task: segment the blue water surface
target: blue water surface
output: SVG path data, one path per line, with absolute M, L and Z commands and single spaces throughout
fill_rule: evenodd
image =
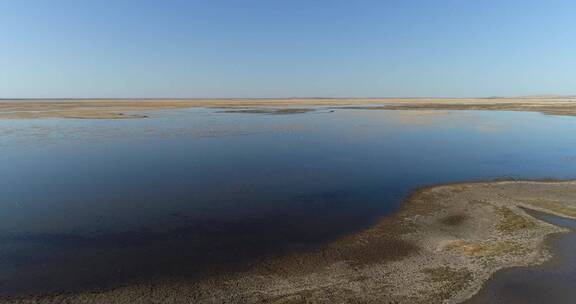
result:
M 0 295 L 103 287 L 137 281 L 176 277 L 192 278 L 203 273 L 247 267 L 257 258 L 293 250 L 307 250 L 341 235 L 366 227 L 379 218 L 397 210 L 403 199 L 418 187 L 441 183 L 502 178 L 540 179 L 545 178 L 567 179 L 576 177 L 576 118 L 521 112 L 471 111 L 396 111 L 340 109 L 333 112 L 324 109 L 302 114 L 278 115 L 242 113 L 224 113 L 216 109 L 188 109 L 152 112 L 146 119 L 103 120 L 63 119 L 0 120 L 0 291 Z

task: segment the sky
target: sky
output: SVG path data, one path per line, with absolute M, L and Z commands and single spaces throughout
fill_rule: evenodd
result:
M 556 94 L 576 95 L 576 0 L 382 0 L 377 1 L 273 0 L 149 0 L 0 0 L 0 98 L 166 98 L 337 97 L 478 97 Z

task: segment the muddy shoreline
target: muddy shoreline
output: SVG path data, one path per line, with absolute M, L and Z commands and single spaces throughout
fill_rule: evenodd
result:
M 157 110 L 194 108 L 198 107 L 222 109 L 226 112 L 273 114 L 285 114 L 304 113 L 314 110 L 306 107 L 326 107 L 332 109 L 345 108 L 375 110 L 486 110 L 509 111 L 528 111 L 554 115 L 576 115 L 576 97 L 570 96 L 544 96 L 540 97 L 482 98 L 381 98 L 333 99 L 329 98 L 289 99 L 139 99 L 58 99 L 0 100 L 0 119 L 66 118 L 85 119 L 122 119 L 147 118 L 146 112 Z
M 192 300 L 196 303 L 337 303 L 352 301 L 367 303 L 429 303 L 434 302 L 459 303 L 475 295 L 494 273 L 505 268 L 539 265 L 550 259 L 551 255 L 545 243 L 550 235 L 568 232 L 567 229 L 536 219 L 525 212 L 524 208 L 574 219 L 576 214 L 576 181 L 494 181 L 441 185 L 419 189 L 403 203 L 400 211 L 381 220 L 368 229 L 342 237 L 315 250 L 262 259 L 243 272 L 217 275 L 193 282 L 182 280 L 136 284 L 108 290 L 2 299 L 2 303 L 118 303 L 143 301 L 185 303 Z

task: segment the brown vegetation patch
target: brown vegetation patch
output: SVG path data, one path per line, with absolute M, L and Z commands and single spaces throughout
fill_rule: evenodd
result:
M 540 209 L 544 209 L 557 214 L 574 218 L 576 218 L 576 204 L 568 204 L 565 202 L 551 200 L 537 199 L 533 199 L 529 200 L 526 200 L 522 202 L 532 206 Z
M 439 222 L 444 225 L 449 226 L 458 226 L 464 223 L 469 217 L 468 215 L 464 214 L 454 214 L 441 218 Z
M 417 253 L 420 249 L 412 242 L 396 238 L 376 238 L 367 243 L 355 243 L 335 248 L 332 249 L 330 253 L 334 255 L 339 259 L 346 261 L 355 266 L 361 266 L 392 261 L 402 260 Z
M 511 241 L 475 241 L 457 240 L 449 243 L 445 248 L 449 250 L 454 250 L 459 252 L 467 256 L 474 257 L 486 257 L 497 256 L 516 253 L 522 250 L 522 246 L 518 243 Z
M 457 103 L 439 103 L 417 104 L 403 104 L 378 107 L 367 107 L 364 109 L 378 110 L 376 109 L 395 110 L 459 110 L 481 110 L 504 111 L 526 111 L 539 112 L 552 115 L 576 115 L 576 103 L 567 103 L 557 104 L 551 103 L 547 104 L 535 103 L 529 103 L 511 102 L 509 103 Z
M 513 232 L 520 230 L 528 229 L 532 229 L 536 227 L 535 221 L 519 214 L 513 211 L 507 207 L 497 207 L 497 213 L 501 216 L 501 220 L 497 228 L 502 232 L 506 233 Z
M 441 266 L 439 267 L 427 268 L 422 271 L 428 276 L 428 280 L 433 283 L 437 283 L 442 284 L 436 290 L 435 298 L 441 300 L 449 299 L 452 294 L 456 291 L 462 290 L 470 284 L 473 278 L 472 272 L 465 268 L 454 268 L 447 266 Z

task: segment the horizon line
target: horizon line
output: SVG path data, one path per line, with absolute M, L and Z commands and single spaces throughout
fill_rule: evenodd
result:
M 12 98 L 8 97 L 4 98 L 0 98 L 0 101 L 9 100 L 276 100 L 320 99 L 339 99 L 343 100 L 350 99 L 502 99 L 525 98 L 576 98 L 576 94 L 572 95 L 565 95 L 544 94 L 540 95 L 496 96 L 488 96 L 474 97 L 470 96 L 466 97 L 449 97 L 427 96 L 399 97 L 293 97 L 212 97 L 51 97 L 47 98 L 41 97 L 22 97 Z

